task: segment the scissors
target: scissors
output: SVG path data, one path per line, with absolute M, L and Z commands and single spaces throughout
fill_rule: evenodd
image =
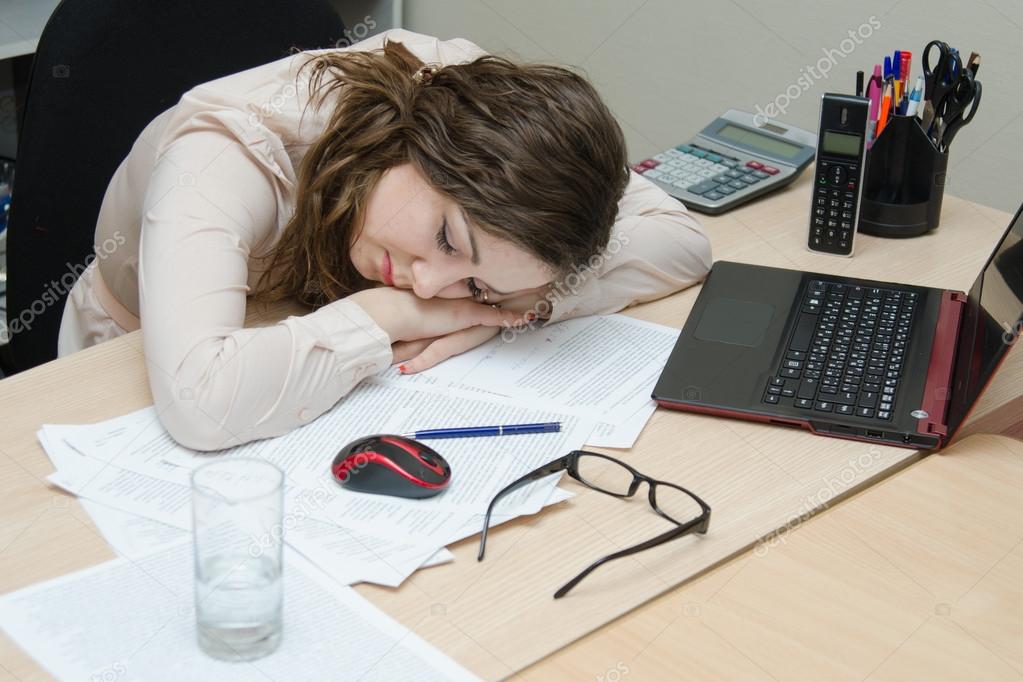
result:
M 982 83 L 974 79 L 972 74 L 968 69 L 965 73 L 967 76 L 961 83 L 969 81 L 970 85 L 954 89 L 948 93 L 943 101 L 944 111 L 941 115 L 941 125 L 938 132 L 938 145 L 940 151 L 946 152 L 957 131 L 972 121 L 980 102 L 982 91 Z M 963 94 L 967 90 L 973 94 Z
M 927 44 L 923 53 L 923 69 L 925 80 L 925 94 L 926 102 L 921 124 L 930 134 L 933 123 L 936 131 L 935 144 L 941 143 L 941 131 L 959 117 L 976 97 L 977 83 L 972 69 L 964 69 L 958 51 L 942 41 L 934 40 Z M 953 129 L 953 133 L 971 120 L 976 106 L 960 124 Z M 932 48 L 937 48 L 937 60 L 932 67 L 931 58 Z

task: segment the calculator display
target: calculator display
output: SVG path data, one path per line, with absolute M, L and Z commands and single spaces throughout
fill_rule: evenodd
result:
M 801 146 L 772 137 L 761 134 L 746 128 L 730 124 L 726 124 L 716 132 L 717 136 L 769 154 L 776 157 L 785 158 L 794 158 L 804 150 Z
M 821 151 L 828 154 L 835 154 L 845 156 L 858 157 L 860 152 L 860 147 L 862 140 L 862 136 L 825 130 L 823 138 Z

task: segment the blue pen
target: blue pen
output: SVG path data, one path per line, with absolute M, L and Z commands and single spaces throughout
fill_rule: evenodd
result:
M 424 430 L 401 435 L 412 438 L 421 439 L 458 438 L 471 437 L 500 436 L 505 435 L 560 432 L 561 428 L 561 422 L 521 424 L 455 428 Z

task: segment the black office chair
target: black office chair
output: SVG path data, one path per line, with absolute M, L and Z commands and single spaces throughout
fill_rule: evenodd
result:
M 293 46 L 303 49 L 331 47 L 346 35 L 342 20 L 327 0 L 62 0 L 51 16 L 38 43 L 19 127 L 16 182 L 8 229 L 7 321 L 11 341 L 0 349 L 0 364 L 7 375 L 56 358 L 58 333 L 67 291 L 60 279 L 69 272 L 78 273 L 92 249 L 93 235 L 103 195 L 111 177 L 144 127 L 194 85 L 284 57 Z

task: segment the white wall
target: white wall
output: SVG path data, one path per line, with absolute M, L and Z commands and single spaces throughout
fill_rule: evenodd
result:
M 978 75 L 984 86 L 982 103 L 972 124 L 960 130 L 951 149 L 948 192 L 1013 213 L 1023 200 L 1023 92 L 1018 68 L 1023 61 L 1023 4 L 1017 0 L 869 0 L 858 2 L 787 0 L 756 2 L 749 0 L 692 1 L 648 0 L 407 0 L 404 9 L 404 27 L 443 38 L 466 37 L 490 52 L 529 60 L 563 63 L 580 67 L 598 88 L 624 128 L 632 161 L 639 160 L 688 138 L 726 108 L 754 110 L 784 97 L 785 89 L 802 90 L 797 79 L 809 77 L 813 86 L 793 100 L 781 120 L 815 131 L 822 92 L 853 92 L 856 69 L 869 70 L 896 49 L 907 48 L 913 52 L 912 78 L 921 72 L 921 50 L 930 39 L 941 38 L 964 53 L 981 52 L 983 60 Z M 836 63 L 824 79 L 808 76 L 807 67 L 815 65 L 830 48 Z M 861 44 L 848 38 L 852 30 Z

